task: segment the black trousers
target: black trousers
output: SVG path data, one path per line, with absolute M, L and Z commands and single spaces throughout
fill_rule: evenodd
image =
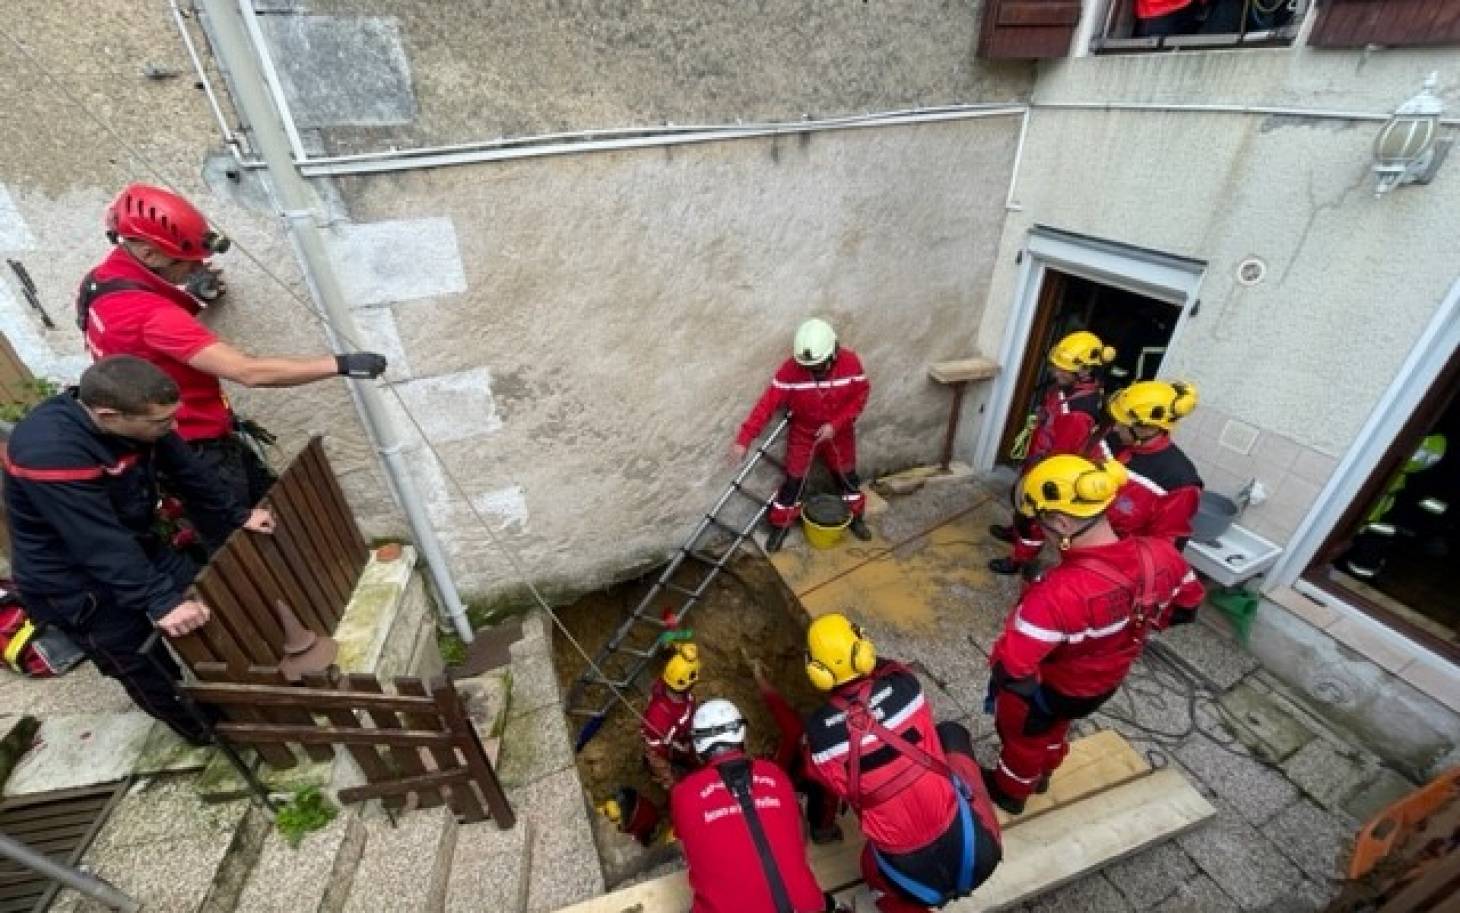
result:
M 189 442 L 189 447 L 197 458 L 212 470 L 220 484 L 232 492 L 237 500 L 251 508 L 260 502 L 277 477 L 262 461 L 254 450 L 237 435 L 233 434 L 220 438 Z M 189 518 L 200 534 L 211 527 L 209 523 L 194 514 L 186 499 L 182 499 Z M 209 539 L 205 543 L 209 555 L 221 546 L 222 542 Z
M 207 730 L 189 715 L 177 697 L 173 684 L 181 678 L 181 670 L 160 642 L 154 650 L 155 664 L 137 653 L 154 629 L 150 618 L 138 611 L 119 607 L 105 591 L 91 590 L 57 596 L 26 597 L 27 610 L 37 619 L 66 633 L 104 675 L 119 682 L 133 702 L 146 713 L 164 723 L 183 738 L 198 745 L 208 743 Z M 173 577 L 180 592 L 191 582 L 196 570 L 192 562 L 166 547 L 153 562 L 157 569 Z

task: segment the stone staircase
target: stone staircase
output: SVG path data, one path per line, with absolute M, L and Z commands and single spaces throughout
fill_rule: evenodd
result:
M 138 784 L 119 804 L 82 864 L 141 902 L 148 913 L 374 913 L 378 911 L 545 913 L 604 892 L 604 881 L 592 832 L 591 809 L 578 778 L 551 663 L 550 645 L 542 618 L 525 620 L 522 639 L 510 645 L 511 664 L 458 683 L 485 744 L 499 743 L 498 771 L 518 819 L 513 829 L 501 830 L 494 821 L 460 825 L 446 807 L 408 811 L 392 819 L 374 802 L 343 809 L 327 828 L 307 835 L 298 848 L 291 848 L 262 811 L 241 800 L 207 802 L 198 797 L 196 773 L 163 775 Z M 103 908 L 65 891 L 51 909 L 63 911 L 99 911 Z

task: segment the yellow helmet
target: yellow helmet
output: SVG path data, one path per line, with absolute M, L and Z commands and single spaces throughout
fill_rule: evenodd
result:
M 834 330 L 828 322 L 818 318 L 811 318 L 802 323 L 796 331 L 793 342 L 793 358 L 798 364 L 809 367 L 819 365 L 825 362 L 835 354 L 837 346 L 837 338 Z
M 679 643 L 665 665 L 662 674 L 662 679 L 668 687 L 677 692 L 687 691 L 698 681 L 700 673 L 700 659 L 697 646 L 692 643 Z
M 617 799 L 608 799 L 597 804 L 596 808 L 608 821 L 616 825 L 621 823 L 623 816 L 623 811 L 621 806 Z
M 1101 514 L 1115 498 L 1118 491 L 1129 477 L 1125 467 L 1116 460 L 1107 461 L 1103 467 L 1078 456 L 1064 454 L 1051 456 L 1035 465 L 1019 482 L 1019 508 L 1022 514 L 1032 517 L 1042 511 L 1053 511 L 1080 518 L 1090 518 Z
M 1048 357 L 1050 364 L 1061 370 L 1077 373 L 1111 363 L 1117 354 L 1115 349 L 1104 345 L 1098 336 L 1088 331 L 1076 331 L 1060 339 L 1050 351 Z
M 1116 392 L 1111 398 L 1108 405 L 1111 416 L 1122 425 L 1149 425 L 1169 430 L 1182 418 L 1190 414 L 1199 403 L 1195 386 L 1185 382 L 1141 381 Z
M 811 683 L 819 690 L 828 691 L 846 682 L 873 672 L 876 662 L 876 649 L 860 628 L 840 613 L 829 613 L 814 620 L 808 630 L 806 670 Z

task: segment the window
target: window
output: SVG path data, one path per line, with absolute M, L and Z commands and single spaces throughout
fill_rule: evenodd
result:
M 1162 25 L 1138 28 L 1137 6 L 1160 10 L 1174 6 L 1174 0 L 1154 0 L 1149 8 L 1145 0 L 1109 0 L 1104 23 L 1091 40 L 1091 51 L 1098 53 L 1285 45 L 1291 43 L 1312 3 L 1306 0 L 1195 0 L 1151 21 Z
M 1372 45 L 1401 46 L 1424 46 L 1460 44 L 1460 4 L 1450 0 L 1324 0 L 1308 43 L 1315 48 L 1360 48 Z

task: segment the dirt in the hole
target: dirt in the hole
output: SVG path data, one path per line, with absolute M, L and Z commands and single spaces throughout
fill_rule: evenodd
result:
M 702 658 L 701 678 L 694 691 L 699 702 L 721 697 L 733 701 L 748 718 L 750 750 L 764 757 L 774 749 L 778 734 L 740 650 L 761 661 L 772 684 L 798 711 L 806 714 L 820 703 L 804 672 L 804 622 L 773 568 L 759 558 L 739 559 L 717 578 L 705 598 L 695 606 L 682 626 L 692 630 Z M 621 786 L 630 786 L 647 795 L 664 809 L 667 795 L 652 781 L 645 767 L 638 719 L 618 703 L 599 732 L 576 757 L 580 775 L 595 802 L 608 798 Z M 557 613 L 565 626 L 590 655 L 604 645 L 658 577 L 658 571 L 646 578 L 590 595 Z M 564 695 L 586 667 L 586 661 L 559 631 L 553 638 L 554 662 Z M 662 667 L 662 661 L 655 661 L 638 680 L 647 689 Z M 658 599 L 654 614 L 677 604 L 678 599 L 668 592 Z M 575 740 L 585 719 L 569 715 L 568 724 Z M 644 691 L 628 695 L 637 711 L 645 704 Z

